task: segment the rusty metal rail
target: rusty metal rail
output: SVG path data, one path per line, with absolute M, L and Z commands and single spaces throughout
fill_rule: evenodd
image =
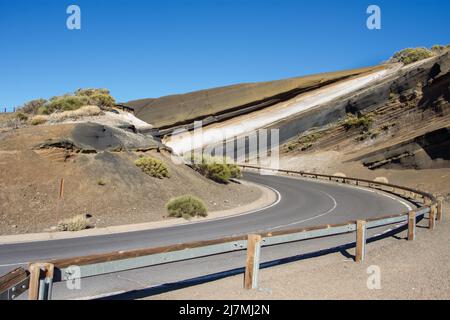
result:
M 417 204 L 421 202 L 421 206 L 413 211 L 363 220 L 352 221 L 342 224 L 317 226 L 306 228 L 295 228 L 262 233 L 186 243 L 160 247 L 116 252 L 64 259 L 30 264 L 28 271 L 16 269 L 11 273 L 0 278 L 0 299 L 12 300 L 29 288 L 29 299 L 35 299 L 44 300 L 51 299 L 53 282 L 64 281 L 73 281 L 82 278 L 134 269 L 235 251 L 247 250 L 247 256 L 244 280 L 244 289 L 257 288 L 260 252 L 260 247 L 294 242 L 322 237 L 356 232 L 355 262 L 363 261 L 365 256 L 366 230 L 381 226 L 402 223 L 408 224 L 408 240 L 415 240 L 416 219 L 429 213 L 429 230 L 434 228 L 436 218 L 439 222 L 442 218 L 442 205 L 432 194 L 406 187 L 362 179 L 335 176 L 297 171 L 272 169 L 246 165 L 240 165 L 245 170 L 268 170 L 290 175 L 297 175 L 301 177 L 324 180 L 381 190 L 411 200 Z

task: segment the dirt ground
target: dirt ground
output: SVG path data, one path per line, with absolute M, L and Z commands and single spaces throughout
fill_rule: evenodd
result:
M 204 177 L 185 165 L 174 164 L 168 151 L 153 149 L 159 146 L 150 141 L 149 147 L 142 143 L 148 140 L 128 132 L 119 134 L 114 129 L 104 131 L 112 136 L 102 137 L 100 145 L 89 145 L 92 137 L 96 137 L 98 133 L 85 130 L 81 132 L 89 132 L 90 137 L 80 137 L 74 134 L 78 124 L 65 124 L 63 125 L 28 127 L 0 133 L 0 235 L 51 231 L 60 220 L 82 214 L 91 214 L 90 223 L 92 227 L 101 227 L 158 221 L 167 219 L 165 205 L 170 198 L 187 194 L 192 194 L 202 199 L 210 212 L 238 207 L 252 202 L 260 198 L 261 190 L 256 187 L 234 183 L 226 185 L 217 183 Z M 161 159 L 169 168 L 170 178 L 159 179 L 148 176 L 135 166 L 134 162 L 140 155 L 149 156 Z M 36 145 L 59 139 L 71 139 L 86 147 L 88 152 L 77 153 L 61 148 L 36 149 Z M 64 198 L 59 199 L 60 178 L 64 178 Z M 114 143 L 114 150 L 106 148 L 105 141 Z M 117 148 L 116 144 L 127 146 Z
M 259 290 L 242 290 L 243 275 L 235 276 L 212 282 L 154 296 L 150 299 L 290 299 L 450 299 L 450 251 L 448 245 L 450 241 L 450 202 L 445 202 L 444 207 L 444 222 L 439 223 L 436 229 L 431 231 L 425 227 L 429 221 L 423 220 L 418 224 L 416 241 L 406 241 L 406 231 L 395 236 L 367 244 L 366 260 L 361 263 L 354 262 L 352 258 L 345 257 L 340 252 L 260 270 Z M 369 289 L 367 283 L 374 284 L 369 277 L 376 268 L 380 268 L 379 287 L 373 286 Z M 350 249 L 348 253 L 353 254 L 354 249 Z

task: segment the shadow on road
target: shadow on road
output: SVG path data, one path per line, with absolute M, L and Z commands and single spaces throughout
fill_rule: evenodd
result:
M 181 289 L 192 286 L 199 285 L 204 283 L 218 280 L 240 274 L 243 274 L 246 270 L 242 267 L 207 275 L 165 284 L 143 289 L 131 291 L 115 295 L 100 298 L 99 300 L 121 300 L 140 299 Z M 345 257 L 350 259 L 355 259 L 354 255 L 350 254 L 348 250 L 355 247 L 355 242 L 354 242 L 318 251 L 265 262 L 260 264 L 260 269 L 262 269 L 294 262 L 326 255 L 339 252 Z M 366 241 L 369 243 L 383 239 L 393 237 L 398 240 L 405 240 L 406 238 L 397 236 L 397 234 L 407 229 L 407 223 L 405 225 L 380 235 L 371 237 Z M 423 218 L 423 216 L 418 218 L 419 223 Z

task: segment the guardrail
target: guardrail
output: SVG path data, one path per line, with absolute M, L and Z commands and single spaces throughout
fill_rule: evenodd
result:
M 434 195 L 407 187 L 361 179 L 287 170 L 278 170 L 246 165 L 240 165 L 245 170 L 271 170 L 290 175 L 294 174 L 306 178 L 320 179 L 359 186 L 363 186 L 395 194 L 422 204 L 419 208 L 408 212 L 363 220 L 351 221 L 341 224 L 317 226 L 306 228 L 297 228 L 210 240 L 193 242 L 160 247 L 116 252 L 64 259 L 53 260 L 45 263 L 30 263 L 28 271 L 17 269 L 0 278 L 0 299 L 13 299 L 28 289 L 30 300 L 46 300 L 52 298 L 52 288 L 53 282 L 64 281 L 74 281 L 78 279 L 173 262 L 242 250 L 247 250 L 247 256 L 244 280 L 244 289 L 257 289 L 260 254 L 261 247 L 294 242 L 321 237 L 352 233 L 356 233 L 355 261 L 359 262 L 365 259 L 366 229 L 403 222 L 408 224 L 408 240 L 415 240 L 416 219 L 429 213 L 429 229 L 434 229 L 436 220 L 442 221 L 442 201 L 437 201 Z

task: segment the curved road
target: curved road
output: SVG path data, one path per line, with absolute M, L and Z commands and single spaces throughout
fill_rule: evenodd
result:
M 117 234 L 68 239 L 4 245 L 0 245 L 0 274 L 7 272 L 20 264 L 24 264 L 30 261 L 34 261 L 76 256 L 147 247 L 153 247 L 185 242 L 210 239 L 226 236 L 293 227 L 340 223 L 352 220 L 402 212 L 406 211 L 411 204 L 401 199 L 381 192 L 332 183 L 322 182 L 284 176 L 263 176 L 256 173 L 244 172 L 244 179 L 273 188 L 278 192 L 279 198 L 277 203 L 267 208 L 246 214 L 202 222 L 188 223 L 182 225 L 158 229 Z

